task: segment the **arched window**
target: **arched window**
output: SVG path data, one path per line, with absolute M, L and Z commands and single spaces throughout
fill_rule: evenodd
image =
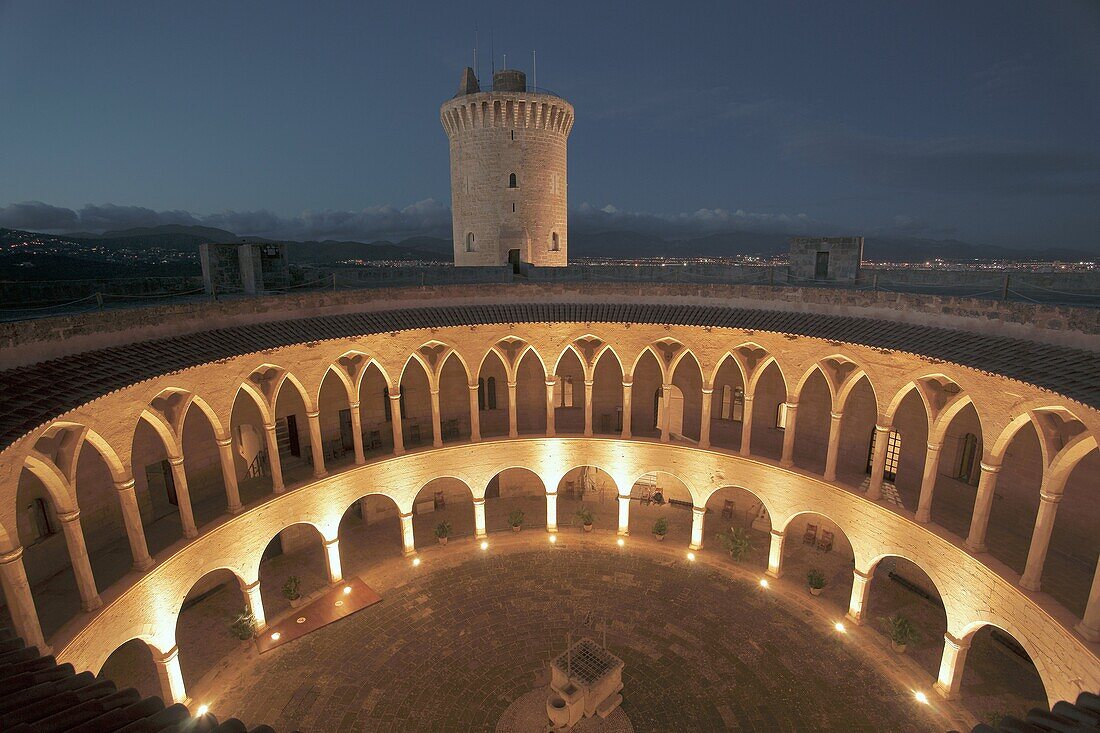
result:
M 489 377 L 487 381 L 487 405 L 489 410 L 493 410 L 497 409 L 497 405 L 496 382 L 495 377 Z
M 465 252 L 475 252 L 474 245 L 475 241 L 474 234 L 471 232 L 467 233 L 465 243 Z
M 663 388 L 658 387 L 654 394 L 653 411 L 653 427 L 660 428 L 660 410 Z
M 781 429 L 786 429 L 787 411 L 788 406 L 786 402 L 780 402 L 777 408 L 776 419 L 776 428 Z
M 573 381 L 571 376 L 555 376 L 555 402 L 557 407 L 574 407 Z
M 734 391 L 732 411 L 732 420 L 740 422 L 743 421 L 744 413 L 744 389 L 738 386 Z
M 517 180 L 517 176 L 514 172 L 509 175 L 509 188 L 517 188 L 518 186 Z
M 553 232 L 551 240 L 551 251 L 560 251 L 560 246 L 559 237 L 557 232 Z
M 887 481 L 895 481 L 899 463 L 901 444 L 901 434 L 895 430 L 891 430 L 888 437 L 883 477 Z M 875 449 L 877 431 L 872 427 L 866 471 L 869 475 L 873 469 L 873 461 Z
M 962 438 L 960 442 L 958 465 L 956 473 L 956 478 L 969 483 L 976 473 L 975 469 L 978 461 L 978 437 L 972 433 L 966 433 Z
M 724 385 L 722 389 L 722 398 L 720 418 L 724 420 L 730 420 L 732 416 L 732 391 L 730 385 Z

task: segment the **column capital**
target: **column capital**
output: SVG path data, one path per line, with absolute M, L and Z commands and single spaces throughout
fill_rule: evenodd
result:
M 786 536 L 784 531 L 772 529 L 769 534 L 774 538 L 778 539 L 782 539 Z
M 624 379 L 621 383 L 624 388 L 631 388 L 633 384 L 633 381 Z
M 941 450 L 943 446 L 942 442 L 938 443 L 926 442 L 927 452 L 937 452 Z
M 243 589 L 246 593 L 259 592 L 260 588 L 260 581 L 257 579 L 255 582 L 243 585 Z
M 712 395 L 714 390 L 713 387 L 703 387 L 702 390 L 702 394 L 707 395 Z
M 1063 498 L 1063 494 L 1059 493 L 1051 493 L 1040 489 L 1040 498 L 1042 502 L 1053 504 L 1061 502 Z
M 544 380 L 547 387 L 551 387 L 555 386 L 557 380 L 548 378 Z
M 438 386 L 434 387 L 430 387 L 430 394 L 433 396 L 438 395 L 440 390 L 439 390 Z
M 792 402 L 787 400 L 784 404 L 788 410 L 797 410 L 799 403 L 796 401 Z
M 57 512 L 56 515 L 60 521 L 67 524 L 78 521 L 80 516 L 80 511 L 78 509 L 68 512 Z
M 359 409 L 360 405 L 360 401 L 359 400 L 355 400 L 353 401 L 349 401 L 349 408 L 352 409 Z
M 624 499 L 629 500 L 630 500 L 631 496 L 632 495 L 628 492 L 626 493 L 618 493 L 617 496 L 620 501 Z
M 893 430 L 892 425 L 886 425 L 886 426 L 876 423 L 874 430 L 879 433 L 888 433 Z
M 742 398 L 744 403 L 751 403 L 754 398 L 754 394 L 746 392 L 743 392 Z
M 154 647 L 151 648 L 155 663 L 162 664 L 170 664 L 177 656 L 178 658 L 179 650 L 178 645 L 174 645 L 172 648 L 162 653 Z
M 835 420 L 839 420 L 843 418 L 843 412 L 830 411 L 830 415 L 831 419 Z
M 865 573 L 855 568 L 853 570 L 854 577 L 863 580 L 864 582 L 868 582 L 872 579 L 873 571 L 870 573 Z
M 315 419 L 319 417 L 319 410 L 315 410 L 313 411 L 306 411 L 306 415 L 308 419 Z
M 980 461 L 980 467 L 983 472 L 988 473 L 994 474 L 998 473 L 1001 469 L 1001 465 L 992 465 L 988 464 L 984 461 Z
M 468 388 L 471 392 L 475 392 L 479 390 L 480 386 L 476 383 L 468 383 Z
M 231 447 L 232 443 L 232 437 L 228 437 L 226 438 L 216 438 L 216 444 L 220 447 Z
M 587 387 L 592 387 L 594 384 L 594 379 L 585 379 L 583 384 Z
M 947 631 L 944 635 L 945 646 L 952 648 L 952 650 L 958 652 L 958 651 L 967 649 L 970 647 L 971 639 L 960 639 L 956 637 L 948 632 Z
M 706 512 L 706 507 L 693 506 L 692 509 L 693 515 L 700 516 L 704 515 Z
M 135 487 L 135 481 L 132 477 L 126 480 L 114 482 L 116 490 L 120 492 L 134 491 Z
M 12 563 L 21 560 L 24 551 L 22 545 L 13 549 L 0 553 L 0 565 Z
M 486 503 L 486 499 L 483 497 L 478 498 L 474 498 L 472 503 L 476 506 L 482 506 Z
M 167 459 L 171 465 L 175 466 L 179 466 L 183 465 L 184 461 L 184 456 L 169 456 Z
M 509 381 L 508 380 L 507 385 L 509 389 L 515 389 L 517 386 L 517 381 Z
M 388 393 L 388 398 L 392 401 L 398 401 L 401 399 L 401 395 L 399 391 L 395 392 L 392 391 Z
M 412 511 L 411 513 L 411 511 L 407 513 L 399 513 L 399 518 L 403 520 L 410 519 L 414 516 Z
M 268 432 L 275 432 L 276 428 L 276 422 L 270 423 L 264 423 L 263 426 L 264 430 Z
M 338 545 L 339 541 L 338 537 L 330 539 L 323 539 L 323 545 L 327 548 Z
M 547 491 L 546 490 L 545 495 L 549 497 L 555 497 L 559 494 L 558 493 L 555 489 L 554 491 Z

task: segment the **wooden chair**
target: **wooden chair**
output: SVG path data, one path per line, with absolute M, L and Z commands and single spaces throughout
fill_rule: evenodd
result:
M 834 534 L 829 531 L 822 531 L 820 539 L 817 544 L 817 549 L 823 552 L 829 552 L 833 548 Z
M 436 491 L 434 494 L 434 510 L 438 511 L 446 508 L 446 500 L 444 492 L 440 491 Z
M 382 446 L 381 434 L 379 430 L 372 430 L 369 432 L 368 445 L 368 449 L 371 450 L 380 449 Z
M 815 524 L 807 524 L 804 534 L 803 540 L 803 544 L 807 544 L 812 546 L 817 543 L 817 538 L 818 526 Z
M 640 500 L 643 505 L 650 505 L 652 501 L 652 489 L 648 488 L 642 491 L 641 494 Z
M 409 439 L 410 444 L 415 445 L 419 444 L 421 441 L 421 435 L 419 423 L 414 423 L 410 426 Z
M 734 515 L 735 507 L 735 502 L 728 499 L 724 501 L 721 518 L 732 520 Z

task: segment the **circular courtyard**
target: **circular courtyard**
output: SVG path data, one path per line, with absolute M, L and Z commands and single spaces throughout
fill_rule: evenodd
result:
M 689 561 L 684 553 L 641 538 L 618 548 L 608 535 L 592 537 L 567 532 L 552 546 L 541 532 L 527 531 L 518 536 L 495 536 L 488 552 L 469 541 L 426 551 L 419 567 L 391 560 L 395 572 L 370 578 L 384 597 L 379 603 L 261 656 L 249 647 L 210 672 L 193 688 L 194 700 L 252 725 L 265 722 L 280 730 L 324 731 L 347 730 L 493 731 L 512 702 L 548 683 L 548 659 L 564 650 L 569 635 L 602 641 L 625 662 L 622 709 L 635 731 L 775 730 L 912 731 L 943 730 L 950 723 L 943 710 L 921 705 L 885 656 L 860 639 L 861 628 L 837 633 L 831 609 L 792 599 L 775 587 L 765 591 L 748 571 L 713 560 Z

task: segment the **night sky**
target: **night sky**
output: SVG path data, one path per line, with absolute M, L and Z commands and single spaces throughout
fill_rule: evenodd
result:
M 1033 248 L 1065 246 L 1100 252 L 1100 7 L 1096 0 L 895 2 L 494 2 L 473 3 L 109 2 L 0 2 L 0 226 L 59 231 L 102 230 L 161 223 L 203 223 L 245 233 L 298 237 L 449 236 L 448 146 L 438 118 L 440 104 L 455 92 L 479 27 L 481 78 L 488 79 L 490 58 L 530 72 L 532 48 L 538 52 L 538 82 L 573 102 L 578 115 L 569 144 L 571 226 L 647 230 L 670 236 L 739 229 L 822 233 L 896 234 Z

